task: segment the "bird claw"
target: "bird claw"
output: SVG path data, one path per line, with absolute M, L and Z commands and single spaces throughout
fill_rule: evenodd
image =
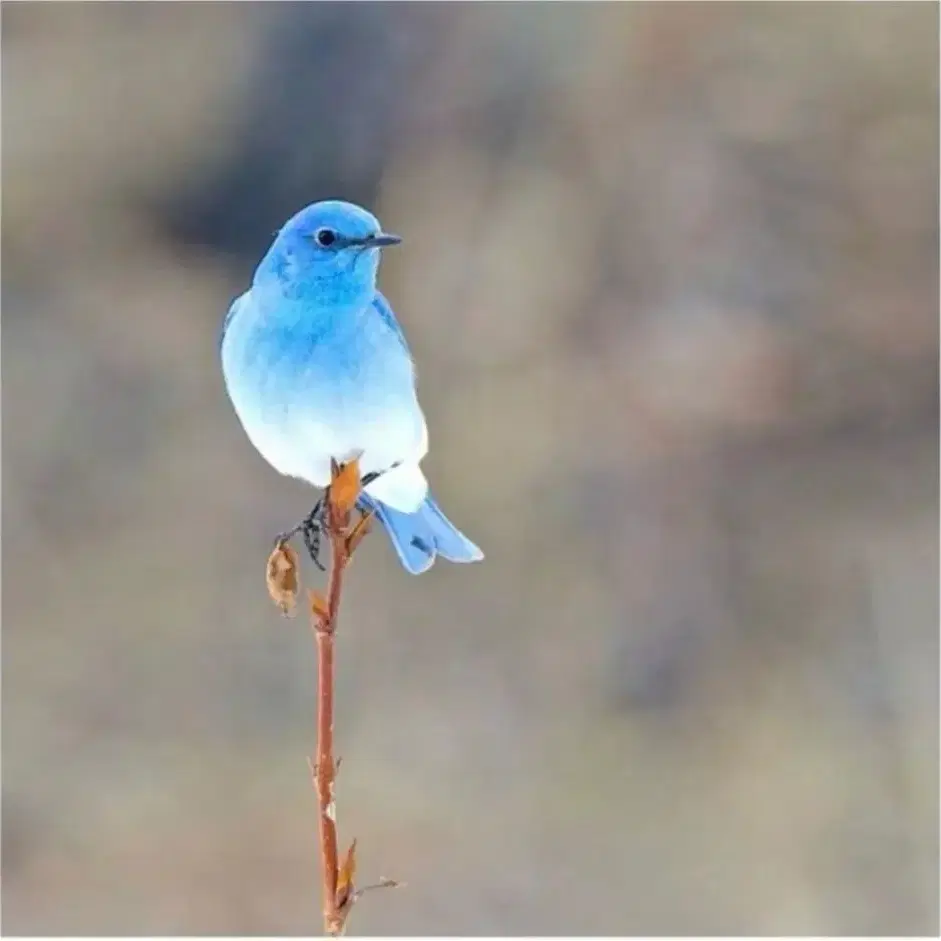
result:
M 326 487 L 323 497 L 303 520 L 290 530 L 279 534 L 274 541 L 275 547 L 286 544 L 295 536 L 300 534 L 311 559 L 321 571 L 327 571 L 320 559 L 321 545 L 324 526 L 323 521 L 325 510 L 329 500 L 329 487 Z M 382 472 L 370 472 L 361 478 L 361 488 L 368 486 L 382 476 Z M 395 464 L 390 470 L 399 465 Z
M 275 547 L 286 544 L 297 535 L 301 535 L 310 557 L 314 563 L 321 571 L 325 571 L 325 567 L 320 560 L 321 537 L 323 528 L 322 518 L 323 514 L 324 500 L 320 500 L 303 520 L 290 530 L 279 534 L 274 541 Z
M 299 526 L 305 546 L 312 561 L 321 571 L 325 571 L 325 567 L 320 560 L 321 538 L 323 530 L 323 515 L 326 504 L 325 498 L 318 501 L 312 510 Z
M 326 571 L 325 567 L 320 558 L 322 527 L 320 520 L 312 520 L 309 518 L 304 521 L 302 529 L 302 534 L 304 543 L 310 557 L 313 562 L 321 571 Z

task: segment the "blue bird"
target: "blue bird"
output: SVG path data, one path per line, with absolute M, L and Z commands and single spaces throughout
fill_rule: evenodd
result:
M 220 347 L 223 374 L 228 395 L 247 436 L 263 457 L 278 471 L 324 489 L 331 481 L 331 458 L 341 464 L 358 457 L 362 476 L 378 475 L 361 493 L 359 507 L 376 512 L 406 570 L 415 575 L 429 569 L 438 554 L 455 563 L 481 560 L 484 553 L 447 520 L 431 496 L 420 463 L 428 450 L 427 425 L 416 395 L 415 371 L 407 342 L 391 308 L 376 286 L 381 250 L 402 240 L 384 232 L 375 216 L 354 204 L 331 200 L 308 205 L 284 224 L 254 274 L 250 289 L 234 300 L 223 323 Z

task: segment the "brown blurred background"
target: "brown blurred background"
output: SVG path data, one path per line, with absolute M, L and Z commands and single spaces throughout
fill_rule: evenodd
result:
M 404 878 L 408 889 L 366 898 L 350 927 L 364 934 L 929 934 L 938 933 L 938 11 L 935 4 L 517 4 L 40 4 L 3 7 L 3 929 L 8 933 L 307 934 L 320 930 L 314 800 L 305 763 L 313 739 L 314 654 L 305 623 L 281 620 L 264 592 L 264 564 L 272 536 L 308 508 L 313 493 L 273 472 L 252 450 L 226 400 L 216 357 L 220 320 L 280 224 L 303 204 L 333 195 L 369 205 L 407 244 L 385 261 L 382 279 L 414 347 L 433 446 L 425 466 L 444 508 L 488 553 L 485 564 L 406 576 L 382 535 L 371 536 L 352 574 L 340 629 L 338 727 L 340 836 L 359 836 L 361 875 Z

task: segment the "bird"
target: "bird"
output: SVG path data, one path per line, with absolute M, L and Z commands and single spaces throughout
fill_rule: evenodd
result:
M 415 364 L 403 331 L 390 304 L 376 286 L 382 249 L 399 244 L 402 237 L 384 232 L 376 216 L 360 206 L 333 198 L 304 206 L 281 227 L 254 272 L 249 288 L 233 300 L 223 320 L 218 348 L 226 391 L 242 428 L 255 449 L 276 471 L 325 490 L 331 482 L 332 461 L 341 466 L 357 458 L 364 483 L 357 506 L 380 521 L 404 569 L 413 575 L 427 571 L 438 556 L 455 563 L 482 561 L 483 552 L 450 522 L 434 500 L 420 465 L 429 448 L 426 419 L 417 398 Z

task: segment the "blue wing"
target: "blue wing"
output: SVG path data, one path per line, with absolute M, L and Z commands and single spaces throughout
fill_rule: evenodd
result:
M 383 320 L 394 332 L 400 341 L 405 351 L 411 356 L 404 334 L 390 305 L 381 292 L 377 290 L 373 302 L 373 306 Z

